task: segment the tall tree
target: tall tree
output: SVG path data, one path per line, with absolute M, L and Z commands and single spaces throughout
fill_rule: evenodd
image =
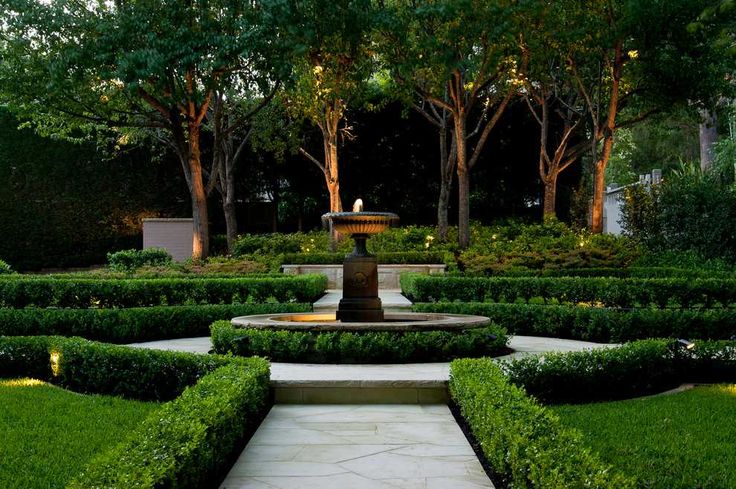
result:
M 291 84 L 287 87 L 283 99 L 295 117 L 308 120 L 318 128 L 322 138 L 322 156 L 314 155 L 302 145 L 298 151 L 322 172 L 330 198 L 330 212 L 340 212 L 343 208 L 340 193 L 339 164 L 339 148 L 341 137 L 351 137 L 350 129 L 345 122 L 346 112 L 351 105 L 359 103 L 369 87 L 369 80 L 373 70 L 373 58 L 371 50 L 371 42 L 373 19 L 373 8 L 370 0 L 273 0 L 264 2 L 268 14 L 274 21 L 278 38 L 290 51 L 290 61 L 293 67 Z
M 588 30 L 595 34 L 590 40 L 590 51 L 569 59 L 569 64 L 586 105 L 590 126 L 587 141 L 568 149 L 571 156 L 584 153 L 586 143 L 593 151 L 593 203 L 591 213 L 591 228 L 593 232 L 603 232 L 603 208 L 605 189 L 605 173 L 611 154 L 617 130 L 640 122 L 655 113 L 679 103 L 706 106 L 726 85 L 729 66 L 724 61 L 722 54 L 713 49 L 712 38 L 719 31 L 714 27 L 697 31 L 689 28 L 710 1 L 706 0 L 661 0 L 651 1 L 615 0 L 590 0 L 586 6 Z
M 0 81 L 15 96 L 9 103 L 23 116 L 31 118 L 42 131 L 64 136 L 79 135 L 80 131 L 119 130 L 125 138 L 135 131 L 143 130 L 165 142 L 180 159 L 192 201 L 193 229 L 193 258 L 205 258 L 209 250 L 209 225 L 206 188 L 201 146 L 203 123 L 218 90 L 238 76 L 247 78 L 249 83 L 256 83 L 257 64 L 264 61 L 257 48 L 265 46 L 266 37 L 258 27 L 253 3 L 224 0 L 143 0 L 89 3 L 72 1 L 1 0 L 0 28 L 10 47 L 10 55 L 0 74 Z
M 400 84 L 419 94 L 422 99 L 447 112 L 452 118 L 452 132 L 455 144 L 459 199 L 458 206 L 459 247 L 466 248 L 470 242 L 470 172 L 479 160 L 483 148 L 491 133 L 518 89 L 519 73 L 525 69 L 526 54 L 522 46 L 521 26 L 529 12 L 527 2 L 512 0 L 425 0 L 418 2 L 400 1 L 384 26 L 383 55 L 386 65 Z

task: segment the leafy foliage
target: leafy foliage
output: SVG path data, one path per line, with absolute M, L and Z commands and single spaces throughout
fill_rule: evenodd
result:
M 152 248 L 140 250 L 133 249 L 109 253 L 107 256 L 109 268 L 114 271 L 133 271 L 144 266 L 165 266 L 173 262 L 173 259 L 166 249 Z
M 3 260 L 0 259 L 0 275 L 6 274 L 11 274 L 15 273 L 9 264 Z
M 634 187 L 628 190 L 623 207 L 623 223 L 627 233 L 655 252 L 668 251 L 692 252 L 706 259 L 723 259 L 731 263 L 736 262 L 736 230 L 734 226 L 736 214 L 736 196 L 732 167 L 718 168 L 704 174 L 694 166 L 685 166 L 680 173 L 674 174 L 662 184 L 649 187 Z
M 504 330 L 494 325 L 462 331 L 380 332 L 367 331 L 357 332 L 342 331 L 336 332 L 310 332 L 279 330 L 244 329 L 235 327 L 228 321 L 218 321 L 211 326 L 212 340 L 216 353 L 229 353 L 246 356 L 257 355 L 268 357 L 271 361 L 322 363 L 389 363 L 446 361 L 456 358 L 471 356 L 485 356 L 497 354 L 504 348 L 508 340 Z

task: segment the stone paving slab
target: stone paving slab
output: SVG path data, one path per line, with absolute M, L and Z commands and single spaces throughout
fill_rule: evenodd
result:
M 383 308 L 385 312 L 411 312 L 412 304 L 407 298 L 402 295 L 400 290 L 396 289 L 379 289 L 379 298 L 381 299 Z M 336 311 L 343 292 L 343 290 L 331 289 L 326 291 L 326 294 L 313 304 L 313 308 L 314 312 L 331 312 Z
M 486 489 L 494 487 L 483 470 L 473 451 L 446 405 L 282 405 L 276 404 L 254 435 L 222 484 L 220 489 L 346 489 Z

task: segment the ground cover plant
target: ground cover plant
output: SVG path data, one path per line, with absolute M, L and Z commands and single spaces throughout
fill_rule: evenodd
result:
M 0 380 L 0 436 L 3 441 L 0 445 L 0 487 L 7 489 L 61 489 L 87 465 L 93 458 L 126 438 L 132 430 L 150 414 L 160 407 L 158 403 L 127 400 L 115 397 L 95 395 L 82 395 L 33 379 L 22 379 Z
M 732 385 L 704 386 L 676 394 L 614 402 L 555 406 L 550 408 L 557 414 L 564 425 L 578 429 L 583 435 L 583 441 L 597 453 L 601 460 L 637 478 L 637 487 L 656 489 L 722 489 L 736 487 L 736 386 Z

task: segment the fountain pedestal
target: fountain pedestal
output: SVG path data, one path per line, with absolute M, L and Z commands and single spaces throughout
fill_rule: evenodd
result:
M 365 245 L 368 234 L 353 234 L 352 236 L 355 241 L 355 250 L 345 258 L 343 270 L 343 296 L 339 303 L 335 319 L 345 322 L 368 322 L 383 321 L 384 317 L 381 300 L 378 296 L 378 277 L 376 257 L 369 254 Z

